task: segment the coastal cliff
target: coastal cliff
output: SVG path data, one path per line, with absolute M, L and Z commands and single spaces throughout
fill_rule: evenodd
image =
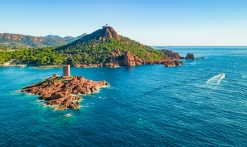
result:
M 161 64 L 162 64 L 166 66 L 166 67 L 175 66 L 179 66 L 183 64 L 183 62 L 177 59 L 180 59 L 172 55 L 171 57 L 169 56 L 162 58 L 164 59 L 158 60 L 145 60 L 141 59 L 137 56 L 133 56 L 130 51 L 125 51 L 124 54 L 123 56 L 119 50 L 116 50 L 111 53 L 111 55 L 112 55 L 109 63 L 103 64 L 104 63 L 96 64 L 77 64 L 74 66 L 79 67 L 85 67 L 83 68 L 90 67 L 111 67 L 128 66 L 144 65 Z M 177 57 L 182 57 L 178 55 L 180 54 L 176 54 L 179 56 Z
M 48 78 L 43 81 L 33 85 L 26 87 L 21 90 L 22 92 L 26 92 L 34 94 L 39 95 L 41 100 L 45 100 L 47 105 L 51 105 L 56 107 L 54 108 L 57 109 L 62 110 L 67 108 L 74 109 L 78 109 L 80 106 L 79 100 L 83 99 L 77 95 L 80 94 L 89 94 L 98 91 L 99 89 L 110 85 L 110 84 L 105 81 L 101 81 L 95 82 L 97 81 L 88 80 L 81 76 L 77 77 L 78 76 L 69 77 L 71 78 L 66 79 L 59 77 L 56 74 L 52 77 Z

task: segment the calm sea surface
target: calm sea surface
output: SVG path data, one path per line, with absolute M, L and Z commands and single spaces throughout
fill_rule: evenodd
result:
M 111 84 L 111 86 L 103 89 L 99 92 L 88 96 L 84 96 L 81 102 L 82 108 L 78 110 L 71 110 L 57 111 L 38 100 L 38 96 L 17 91 L 28 85 L 33 84 L 53 75 L 55 73 L 62 74 L 62 68 L 42 69 L 30 67 L 21 68 L 11 67 L 0 68 L 0 146 L 115 146 L 233 146 L 247 146 L 247 47 L 165 47 L 179 53 L 184 57 L 188 52 L 193 53 L 198 57 L 203 55 L 205 59 L 201 60 L 185 61 L 184 66 L 166 68 L 162 65 L 151 65 L 131 67 L 107 68 L 71 68 L 72 75 L 80 75 L 93 80 L 105 80 Z M 225 73 L 225 77 L 218 74 Z

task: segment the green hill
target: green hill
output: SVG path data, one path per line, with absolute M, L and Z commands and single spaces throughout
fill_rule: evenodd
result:
M 114 61 L 119 60 L 119 65 L 127 65 L 123 64 L 124 55 L 129 51 L 133 56 L 137 60 L 141 60 L 145 61 L 145 63 L 164 59 L 166 56 L 164 52 L 160 50 L 156 50 L 151 47 L 147 46 L 123 36 L 118 35 L 116 31 L 111 27 L 108 26 L 98 30 L 90 34 L 86 35 L 79 39 L 66 45 L 57 48 L 53 47 L 46 47 L 35 49 L 25 49 L 14 51 L 10 51 L 0 52 L 0 63 L 2 64 L 10 60 L 13 63 L 19 63 L 33 65 L 56 65 L 69 64 L 74 65 L 81 64 L 99 64 L 106 65 L 114 60 Z M 53 39 L 54 37 L 49 36 Z M 114 59 L 112 58 L 114 54 Z
M 116 31 L 111 27 L 107 27 L 100 29 L 73 42 L 56 49 L 55 50 L 64 57 L 69 64 L 74 64 L 78 63 L 85 64 L 90 64 L 107 63 L 109 62 L 112 55 L 112 52 L 117 50 L 121 52 L 122 56 L 126 50 L 132 53 L 132 55 L 137 56 L 142 59 L 145 60 L 158 60 L 162 59 L 166 56 L 165 55 L 162 51 L 153 49 L 152 47 L 147 46 L 123 36 L 118 35 Z

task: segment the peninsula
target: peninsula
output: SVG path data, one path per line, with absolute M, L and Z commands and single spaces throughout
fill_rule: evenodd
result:
M 51 77 L 46 79 L 43 81 L 33 85 L 26 87 L 21 90 L 22 92 L 26 92 L 34 94 L 39 95 L 41 100 L 45 100 L 47 105 L 53 105 L 55 109 L 62 110 L 68 108 L 72 109 L 76 109 L 80 108 L 80 104 L 79 102 L 82 98 L 77 95 L 82 94 L 89 94 L 98 91 L 99 89 L 110 85 L 110 84 L 105 81 L 101 81 L 95 82 L 97 81 L 88 80 L 81 76 L 70 76 L 70 66 L 66 64 L 63 68 L 63 73 L 65 74 L 61 77 L 60 77 L 56 74 L 55 74 Z
M 152 64 L 162 64 L 166 66 L 165 67 L 182 65 L 181 57 L 179 54 L 172 51 L 163 49 L 158 50 L 151 47 L 130 39 L 126 37 L 120 35 L 111 27 L 106 25 L 90 34 L 86 34 L 82 37 L 66 45 L 58 47 L 51 47 L 35 48 L 21 49 L 13 51 L 4 51 L 4 50 L 0 52 L 0 64 L 4 64 L 8 63 L 13 64 L 23 64 L 33 66 L 61 66 L 64 64 L 68 64 L 72 66 L 79 67 L 109 67 L 126 66 L 130 66 Z

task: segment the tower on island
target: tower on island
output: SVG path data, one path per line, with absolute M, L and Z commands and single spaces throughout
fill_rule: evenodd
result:
M 63 77 L 70 77 L 70 65 L 63 65 Z

